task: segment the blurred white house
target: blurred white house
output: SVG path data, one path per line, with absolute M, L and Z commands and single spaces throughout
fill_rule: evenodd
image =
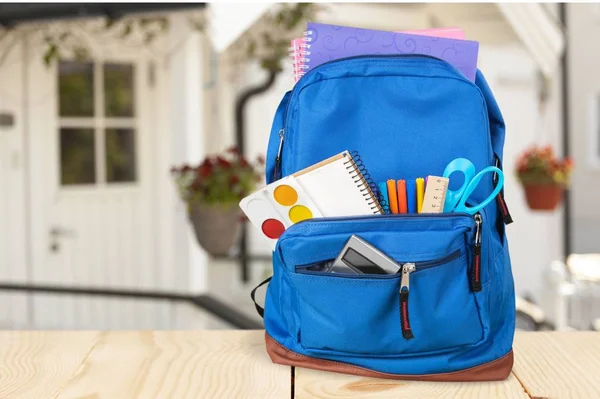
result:
M 196 292 L 212 291 L 229 299 L 235 307 L 246 302 L 250 285 L 239 283 L 235 265 L 209 260 L 194 242 L 182 202 L 178 201 L 169 173 L 171 165 L 198 161 L 206 153 L 222 150 L 234 142 L 233 110 L 236 94 L 264 79 L 264 72 L 254 61 L 241 65 L 233 60 L 241 37 L 261 25 L 263 16 L 278 5 L 214 3 L 204 9 L 164 12 L 169 28 L 149 45 L 140 44 L 138 31 L 125 41 L 90 28 L 104 22 L 93 19 L 78 19 L 75 29 L 82 29 L 92 51 L 90 60 L 62 59 L 47 66 L 43 61 L 46 30 L 60 29 L 64 21 L 24 23 L 0 40 L 0 259 L 0 281 Z M 562 149 L 561 127 L 562 103 L 560 61 L 566 38 L 570 75 L 570 145 L 578 165 L 572 195 L 573 251 L 600 251 L 600 189 L 596 184 L 600 164 L 599 99 L 600 79 L 596 73 L 600 57 L 589 42 L 600 32 L 600 10 L 594 5 L 568 5 L 568 36 L 560 25 L 557 5 L 512 4 L 326 4 L 316 17 L 319 21 L 392 30 L 461 26 L 469 38 L 481 42 L 479 64 L 493 90 L 508 125 L 505 150 L 506 198 L 516 222 L 507 229 L 518 293 L 529 292 L 538 297 L 543 290 L 542 271 L 554 259 L 564 258 L 562 213 L 535 214 L 528 211 L 512 171 L 517 153 L 538 140 Z M 0 291 L 0 326 L 32 325 L 42 328 L 119 328 L 136 325 L 136 319 L 168 326 L 172 310 L 167 304 L 155 315 L 113 300 L 67 299 L 49 295 L 28 296 Z M 282 95 L 294 85 L 289 61 L 270 91 L 252 100 L 247 109 L 247 152 L 251 155 L 264 153 L 274 111 Z M 541 75 L 549 80 L 550 99 L 542 115 L 537 106 Z M 250 235 L 250 253 L 267 255 L 268 249 L 258 236 Z M 202 32 L 195 29 L 189 17 L 205 17 L 209 24 Z M 252 268 L 253 284 L 264 274 L 265 263 Z

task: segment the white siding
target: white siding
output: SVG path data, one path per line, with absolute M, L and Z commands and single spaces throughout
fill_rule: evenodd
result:
M 12 115 L 15 123 L 10 127 L 0 127 L 0 282 L 22 282 L 26 281 L 30 271 L 29 259 L 27 255 L 28 244 L 26 184 L 27 178 L 28 160 L 25 148 L 27 142 L 26 131 L 27 117 L 25 106 L 27 100 L 24 90 L 24 79 L 22 59 L 24 55 L 23 40 L 18 38 L 0 66 L 0 112 Z M 29 301 L 26 295 L 0 291 L 0 329 L 10 325 L 25 326 L 29 316 L 28 307 Z
M 569 73 L 570 77 L 570 139 L 571 151 L 576 163 L 571 192 L 571 208 L 573 232 L 572 240 L 573 251 L 577 253 L 592 252 L 600 252 L 600 169 L 598 163 L 600 156 L 600 146 L 593 136 L 600 141 L 600 107 L 597 102 L 600 95 L 600 50 L 595 40 L 600 34 L 600 9 L 597 4 L 568 4 Z
M 141 112 L 136 139 L 140 182 L 132 187 L 94 190 L 63 190 L 58 187 L 58 155 L 56 70 L 43 65 L 41 42 L 31 35 L 18 42 L 0 68 L 0 112 L 13 113 L 16 125 L 0 129 L 0 282 L 16 281 L 29 283 L 140 289 L 202 293 L 206 291 L 206 264 L 204 256 L 195 241 L 186 216 L 185 207 L 177 197 L 169 170 L 172 165 L 187 162 L 198 162 L 204 153 L 204 108 L 202 87 L 204 76 L 204 45 L 201 34 L 193 31 L 184 13 L 171 15 L 171 34 L 162 40 L 164 45 L 153 59 L 141 46 L 125 51 L 117 45 L 101 55 L 140 61 L 136 84 L 142 90 L 136 101 Z M 172 304 L 165 301 L 148 306 L 139 301 L 97 297 L 42 294 L 29 295 L 0 292 L 0 328 L 168 328 L 175 321 Z M 75 236 L 61 238 L 61 252 L 52 255 L 49 250 L 49 228 L 56 226 L 74 230 Z M 151 63 L 155 66 L 154 78 L 150 77 Z

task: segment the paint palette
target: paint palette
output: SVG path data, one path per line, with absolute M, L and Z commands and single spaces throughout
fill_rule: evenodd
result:
M 278 239 L 288 227 L 303 220 L 322 216 L 319 210 L 293 176 L 288 176 L 263 188 L 241 200 L 239 205 L 251 222 L 270 242 L 274 248 Z

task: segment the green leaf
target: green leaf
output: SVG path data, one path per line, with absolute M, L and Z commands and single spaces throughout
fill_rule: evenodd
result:
M 246 51 L 248 57 L 254 57 L 256 53 L 257 48 L 257 44 L 255 40 L 249 38 Z
M 112 18 L 106 18 L 105 23 L 105 29 L 109 29 L 113 27 L 117 21 L 116 19 Z
M 159 20 L 160 27 L 162 32 L 166 32 L 168 30 L 169 26 L 169 21 L 167 17 L 161 17 L 157 20 Z
M 196 19 L 190 17 L 188 20 L 193 29 L 197 31 L 202 32 L 205 30 L 205 22 L 204 20 L 200 18 Z
M 265 45 L 269 47 L 273 44 L 273 39 L 270 33 L 268 32 L 263 32 L 262 37 L 263 40 Z
M 51 64 L 54 60 L 58 59 L 59 54 L 58 47 L 56 44 L 52 43 L 53 44 L 50 44 L 43 56 L 43 59 L 44 63 L 47 67 L 51 65 Z
M 151 42 L 155 39 L 156 35 L 156 33 L 152 32 L 148 32 L 145 34 L 144 43 L 147 44 L 147 45 L 152 43 Z
M 82 45 L 78 45 L 74 50 L 74 56 L 77 61 L 83 61 L 89 59 L 89 52 L 88 48 L 87 48 Z
M 133 23 L 130 21 L 128 21 L 125 25 L 125 26 L 121 33 L 121 38 L 125 38 L 131 34 L 132 33 L 133 25 L 132 27 Z

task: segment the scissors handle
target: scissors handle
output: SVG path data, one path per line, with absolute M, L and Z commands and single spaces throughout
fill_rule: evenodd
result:
M 490 166 L 485 168 L 474 176 L 472 180 L 467 185 L 462 196 L 456 205 L 454 211 L 457 212 L 464 212 L 473 215 L 493 201 L 502 189 L 504 182 L 504 174 L 498 167 Z M 466 202 L 476 188 L 483 177 L 487 173 L 497 173 L 498 179 L 496 186 L 491 194 L 487 198 L 476 205 L 467 207 Z
M 450 178 L 451 175 L 456 172 L 461 172 L 464 176 L 464 181 L 461 187 L 456 190 L 447 189 L 446 199 L 443 212 L 450 212 L 454 211 L 456 206 L 463 195 L 468 184 L 473 178 L 475 175 L 475 166 L 471 161 L 465 158 L 457 158 L 450 162 L 445 169 L 443 173 L 443 177 Z

